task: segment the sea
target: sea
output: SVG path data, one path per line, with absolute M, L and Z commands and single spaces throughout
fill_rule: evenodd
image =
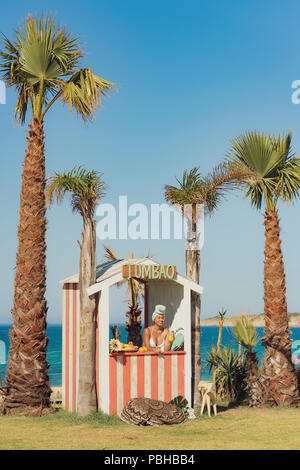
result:
M 47 358 L 49 365 L 49 374 L 51 386 L 61 386 L 62 382 L 62 325 L 48 325 L 47 332 L 49 339 Z M 208 380 L 212 377 L 206 362 L 208 352 L 211 350 L 212 344 L 216 345 L 217 341 L 219 328 L 212 326 L 201 327 L 201 350 L 202 372 L 202 380 Z M 8 325 L 0 325 L 0 375 L 3 385 L 5 380 L 6 364 L 8 359 L 9 341 L 9 331 L 11 327 Z M 233 347 L 237 352 L 238 346 L 232 333 L 232 328 L 224 326 L 222 338 L 222 344 L 228 347 Z M 124 324 L 118 324 L 121 336 L 121 342 L 127 343 L 127 334 Z M 300 328 L 291 328 L 292 336 L 292 341 L 300 341 Z M 255 349 L 261 362 L 264 352 L 264 348 L 259 342 Z M 257 328 L 257 335 L 260 340 L 264 335 L 263 328 Z M 112 333 L 110 329 L 110 338 L 112 337 Z

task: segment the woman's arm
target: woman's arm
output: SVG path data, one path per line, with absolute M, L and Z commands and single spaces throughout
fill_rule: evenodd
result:
M 160 348 L 150 347 L 150 343 L 151 333 L 149 328 L 145 328 L 143 335 L 143 339 L 144 345 L 147 349 L 149 351 L 155 352 L 159 352 L 160 350 Z
M 169 351 L 171 349 L 172 343 L 168 338 L 169 330 L 170 329 L 166 328 L 164 333 L 165 335 L 164 351 Z

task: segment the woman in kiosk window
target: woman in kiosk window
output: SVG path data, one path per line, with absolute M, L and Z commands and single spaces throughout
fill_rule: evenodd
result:
M 174 339 L 174 335 L 170 333 L 169 329 L 163 327 L 165 318 L 166 307 L 162 305 L 156 305 L 155 309 L 152 315 L 152 320 L 154 324 L 151 327 L 145 328 L 143 336 L 144 345 L 147 349 L 147 351 L 156 352 L 160 352 L 169 351 L 172 345 Z

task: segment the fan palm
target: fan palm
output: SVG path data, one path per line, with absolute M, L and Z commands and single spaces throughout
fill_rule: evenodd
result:
M 237 176 L 240 176 L 241 170 L 234 173 L 222 164 L 214 168 L 210 174 L 204 177 L 200 174 L 199 167 L 194 168 L 189 171 L 185 170 L 183 174 L 182 180 L 175 178 L 179 186 L 165 185 L 165 200 L 171 204 L 179 206 L 186 217 L 188 224 L 186 248 L 185 253 L 186 275 L 195 282 L 199 284 L 200 266 L 200 253 L 198 239 L 198 225 L 203 212 L 212 215 L 224 196 L 226 190 L 230 189 Z M 192 384 L 193 404 L 200 405 L 200 397 L 198 391 L 198 383 L 201 377 L 200 333 L 200 296 L 192 291 L 191 303 L 192 313 Z M 188 206 L 189 210 L 185 210 Z
M 136 279 L 132 277 L 119 282 L 118 287 L 126 283 L 127 283 L 127 293 L 129 300 L 129 309 L 126 315 L 128 319 L 126 327 L 128 334 L 127 342 L 132 341 L 133 344 L 140 347 L 143 342 L 141 332 L 141 313 L 142 311 L 139 306 L 139 298 L 144 295 L 144 291 L 142 283 Z M 104 258 L 108 261 L 113 261 L 119 259 L 114 252 L 110 246 L 107 243 L 104 248 L 105 248 Z M 133 252 L 126 257 L 130 260 L 134 258 Z M 149 251 L 146 257 L 150 259 L 150 253 Z
M 0 54 L 0 77 L 8 87 L 14 88 L 18 95 L 15 111 L 16 122 L 25 123 L 28 113 L 31 114 L 27 139 L 27 148 L 23 168 L 20 201 L 20 217 L 18 231 L 18 246 L 16 266 L 14 301 L 12 313 L 13 327 L 10 333 L 10 351 L 4 393 L 4 409 L 41 406 L 42 408 L 49 406 L 50 389 L 46 356 L 47 345 L 46 324 L 47 304 L 44 296 L 46 287 L 46 245 L 45 241 L 46 223 L 45 214 L 46 210 L 44 188 L 45 188 L 44 123 L 45 116 L 58 100 L 67 105 L 86 121 L 93 118 L 97 105 L 101 103 L 101 96 L 105 96 L 113 89 L 114 85 L 94 74 L 89 67 L 80 68 L 80 60 L 83 56 L 78 39 L 54 24 L 54 18 L 32 18 L 30 15 L 23 25 L 18 28 L 13 41 L 4 36 Z
M 258 368 L 258 361 L 254 349 L 258 342 L 256 330 L 252 323 L 246 315 L 242 315 L 240 319 L 236 321 L 233 331 L 234 336 L 239 344 L 246 349 L 246 359 L 245 364 L 247 375 L 247 388 L 249 396 L 249 406 L 259 406 L 262 402 L 263 397 L 261 384 L 259 379 Z
M 97 406 L 95 380 L 95 321 L 94 317 L 96 305 L 94 296 L 91 299 L 87 293 L 87 288 L 96 283 L 96 243 L 94 214 L 96 205 L 101 199 L 105 193 L 105 185 L 102 180 L 101 174 L 95 171 L 88 171 L 81 167 L 75 167 L 69 172 L 60 173 L 56 172 L 55 175 L 47 180 L 46 192 L 46 196 L 49 206 L 53 205 L 54 198 L 59 203 L 63 200 L 66 195 L 70 196 L 72 209 L 74 213 L 78 213 L 82 216 L 83 222 L 82 240 L 80 246 L 79 286 L 80 304 L 80 337 L 79 360 L 79 385 L 77 411 L 79 416 L 86 416 L 95 411 Z
M 291 343 L 287 311 L 285 273 L 281 246 L 279 220 L 277 208 L 278 201 L 282 200 L 289 203 L 298 198 L 300 189 L 300 159 L 293 156 L 291 145 L 291 133 L 277 137 L 256 132 L 249 132 L 233 140 L 231 150 L 227 156 L 227 162 L 228 168 L 234 171 L 247 167 L 252 171 L 255 177 L 246 178 L 238 183 L 250 199 L 251 205 L 260 210 L 265 205 L 265 212 L 264 216 L 265 232 L 264 296 L 265 337 L 262 342 L 265 346 L 264 371 L 264 378 L 268 391 L 268 402 L 272 404 L 296 406 L 298 402 L 297 379 L 291 359 Z

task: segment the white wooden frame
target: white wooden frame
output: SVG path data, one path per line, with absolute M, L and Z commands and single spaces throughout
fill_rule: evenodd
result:
M 120 269 L 103 279 L 103 278 L 87 289 L 89 296 L 99 293 L 98 318 L 98 357 L 100 374 L 99 375 L 99 400 L 98 407 L 105 413 L 110 414 L 110 382 L 109 351 L 108 347 L 109 343 L 109 291 L 110 287 L 123 280 L 122 267 L 124 263 L 120 264 Z M 185 395 L 189 403 L 191 403 L 191 345 L 191 314 L 185 316 L 184 332 L 185 350 Z M 178 273 L 173 281 L 183 286 L 183 307 L 186 312 L 191 312 L 191 291 L 195 292 L 201 296 L 203 292 L 203 287 Z M 78 275 L 74 275 L 61 282 L 64 283 L 74 283 L 78 282 Z M 141 260 L 145 264 L 159 264 L 150 259 Z M 154 282 L 165 282 L 162 280 L 158 280 Z M 77 301 L 79 304 L 79 291 Z M 140 263 L 141 259 L 136 262 Z

